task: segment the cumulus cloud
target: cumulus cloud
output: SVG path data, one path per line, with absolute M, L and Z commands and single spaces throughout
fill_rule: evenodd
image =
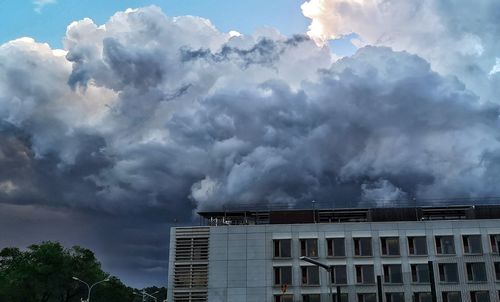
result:
M 165 269 L 167 226 L 179 221 L 186 223 L 191 220 L 193 211 L 219 208 L 230 205 L 271 204 L 295 206 L 314 200 L 342 205 L 373 200 L 496 196 L 500 193 L 496 183 L 500 175 L 499 107 L 467 87 L 458 77 L 436 72 L 430 62 L 417 55 L 384 47 L 364 46 L 353 56 L 339 59 L 326 47 L 317 47 L 313 40 L 304 35 L 287 37 L 272 29 L 264 28 L 252 35 L 219 32 L 207 19 L 195 17 L 168 17 L 155 6 L 116 13 L 105 25 L 95 24 L 90 18 L 77 21 L 68 26 L 62 51 L 26 37 L 0 45 L 0 202 L 3 208 L 28 217 L 38 212 L 36 208 L 48 209 L 43 215 L 55 215 L 62 225 L 68 215 L 82 224 L 95 215 L 92 226 L 75 231 L 102 235 L 86 240 L 96 246 L 116 271 L 158 272 Z M 124 254 L 131 246 L 141 256 Z
M 500 103 L 498 86 L 498 78 L 493 79 L 488 77 L 492 62 L 498 54 L 500 47 L 497 37 L 498 36 L 500 3 L 494 0 L 476 2 L 440 0 L 408 1 L 361 0 L 308 0 L 302 6 L 302 13 L 312 20 L 307 34 L 321 46 L 331 39 L 335 39 L 353 33 L 357 34 L 360 38 L 353 41 L 356 46 L 361 47 L 366 45 L 387 46 L 399 51 L 407 51 L 419 55 L 431 63 L 433 69 L 443 74 L 456 76 L 485 101 Z M 471 11 L 477 12 L 471 15 Z

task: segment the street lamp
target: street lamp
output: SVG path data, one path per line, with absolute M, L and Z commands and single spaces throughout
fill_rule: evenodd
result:
M 143 302 L 147 301 L 146 300 L 146 297 L 150 297 L 150 298 L 154 299 L 155 302 L 157 302 L 157 298 L 152 295 L 154 295 L 159 293 L 159 291 L 157 291 L 151 294 L 148 294 L 145 290 L 144 288 L 141 293 L 140 291 L 140 294 L 134 292 L 135 295 L 143 296 L 142 297 Z
M 152 298 L 153 298 L 155 302 L 157 302 L 157 298 L 152 295 L 154 295 L 159 293 L 159 291 L 157 291 L 151 294 L 149 294 L 144 290 L 143 289 L 143 294 Z
M 315 265 L 324 269 L 328 272 L 330 284 L 329 286 L 330 294 L 331 301 L 334 302 L 333 299 L 333 288 L 332 290 L 333 285 L 332 278 L 333 268 L 335 268 L 331 265 L 328 265 L 315 260 L 305 256 L 301 256 L 299 259 L 304 261 Z M 337 292 L 338 300 L 340 302 L 340 294 L 341 293 Z
M 73 276 L 72 279 L 80 282 L 86 285 L 88 289 L 88 294 L 86 302 L 90 302 L 91 291 L 93 287 L 101 283 L 106 282 L 110 280 L 109 277 L 106 278 L 91 285 L 90 285 L 86 282 L 78 278 Z

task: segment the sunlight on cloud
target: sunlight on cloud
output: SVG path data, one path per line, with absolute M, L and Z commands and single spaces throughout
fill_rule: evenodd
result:
M 498 52 L 498 40 L 491 30 L 500 27 L 500 19 L 487 12 L 500 11 L 500 2 L 493 0 L 475 2 L 459 0 L 453 5 L 441 0 L 430 0 L 416 1 L 406 0 L 396 1 L 374 0 L 306 0 L 301 7 L 303 15 L 311 20 L 307 34 L 321 47 L 330 40 L 337 39 L 353 33 L 360 37 L 350 41 L 353 45 L 359 48 L 369 45 L 390 47 L 397 51 L 406 51 L 424 58 L 431 64 L 432 69 L 442 74 L 457 76 L 470 89 L 480 96 L 483 102 L 500 102 L 498 96 L 500 92 L 499 85 L 492 80 L 491 74 L 497 72 L 496 67 L 492 69 L 491 64 Z M 479 15 L 469 13 L 475 10 Z

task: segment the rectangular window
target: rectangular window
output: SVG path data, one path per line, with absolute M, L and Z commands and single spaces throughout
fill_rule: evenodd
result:
M 490 302 L 490 298 L 489 293 L 488 291 L 471 291 L 470 294 L 471 302 Z
M 490 235 L 490 239 L 491 249 L 492 253 L 497 253 L 498 255 L 500 248 L 500 235 L 496 234 L 492 235 Z
M 376 294 L 374 293 L 359 293 L 357 294 L 358 302 L 376 302 Z
M 432 302 L 432 296 L 430 292 L 415 292 L 413 296 L 413 302 Z
M 277 285 L 286 285 L 288 286 L 292 284 L 292 267 L 274 267 L 274 284 Z
M 387 265 L 383 265 L 384 278 L 384 282 L 387 283 L 397 283 L 395 284 L 403 283 L 402 276 L 402 270 L 401 265 L 397 264 L 393 264 L 389 265 L 385 264 Z
M 464 255 L 465 254 L 482 254 L 483 251 L 482 246 L 481 235 L 462 235 Z
M 291 239 L 280 239 L 276 240 L 273 240 L 274 248 L 274 258 L 291 258 Z
M 495 262 L 494 265 L 496 280 L 499 281 L 500 281 L 500 262 Z
M 302 295 L 302 301 L 305 302 L 320 302 L 320 294 L 304 294 L 306 295 Z
M 473 263 L 466 263 L 466 268 L 468 281 L 473 282 L 486 282 L 487 280 L 486 272 L 485 263 L 475 262 Z
M 437 254 L 446 255 L 454 255 L 455 253 L 455 247 L 454 240 L 453 236 L 436 236 L 435 238 L 436 246 L 436 250 Z
M 346 266 L 344 265 L 337 265 L 333 267 L 333 269 L 331 279 L 333 284 L 347 284 L 347 273 Z
M 428 264 L 411 264 L 412 282 L 417 283 L 429 283 L 430 279 L 429 270 Z
M 409 255 L 427 255 L 427 242 L 426 237 L 422 236 L 418 236 L 420 237 L 409 237 L 408 240 L 409 251 Z
M 399 239 L 398 237 L 381 237 L 380 239 L 381 245 L 381 249 L 382 255 L 387 256 L 400 256 Z
M 330 257 L 345 257 L 345 239 L 343 238 L 333 238 L 331 239 L 327 239 L 327 255 Z
M 454 292 L 442 292 L 442 301 L 445 302 L 462 302 L 461 297 L 461 293 L 457 291 L 452 291 Z
M 354 255 L 357 256 L 372 256 L 372 242 L 371 238 L 353 238 L 354 244 Z
M 302 285 L 319 285 L 319 268 L 316 266 L 303 266 L 302 268 L 301 266 Z
M 438 266 L 439 270 L 440 280 L 441 282 L 452 283 L 458 283 L 458 271 L 457 264 L 455 263 L 440 263 Z
M 274 302 L 293 302 L 293 295 L 275 295 L 274 298 Z
M 356 265 L 356 282 L 359 284 L 373 284 L 375 283 L 374 272 L 374 266 L 372 265 Z
M 318 257 L 317 239 L 302 239 L 300 240 L 301 252 L 301 256 L 314 257 Z
M 341 302 L 349 302 L 348 298 L 348 294 L 346 293 L 341 293 Z M 333 295 L 333 301 L 337 302 L 335 301 L 337 301 L 337 295 L 335 292 Z
M 404 293 L 402 292 L 399 292 L 395 293 L 386 293 L 386 302 L 405 302 Z

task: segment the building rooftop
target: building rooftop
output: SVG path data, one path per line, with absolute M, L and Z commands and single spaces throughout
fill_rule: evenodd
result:
M 332 209 L 290 209 L 274 210 L 270 209 L 260 210 L 230 210 L 203 212 L 198 212 L 205 225 L 217 226 L 220 225 L 249 225 L 272 224 L 288 224 L 321 223 L 364 222 L 385 222 L 408 221 L 449 220 L 480 219 L 500 219 L 500 205 L 465 205 L 461 206 L 445 206 L 435 207 L 431 206 L 415 207 L 368 208 Z

